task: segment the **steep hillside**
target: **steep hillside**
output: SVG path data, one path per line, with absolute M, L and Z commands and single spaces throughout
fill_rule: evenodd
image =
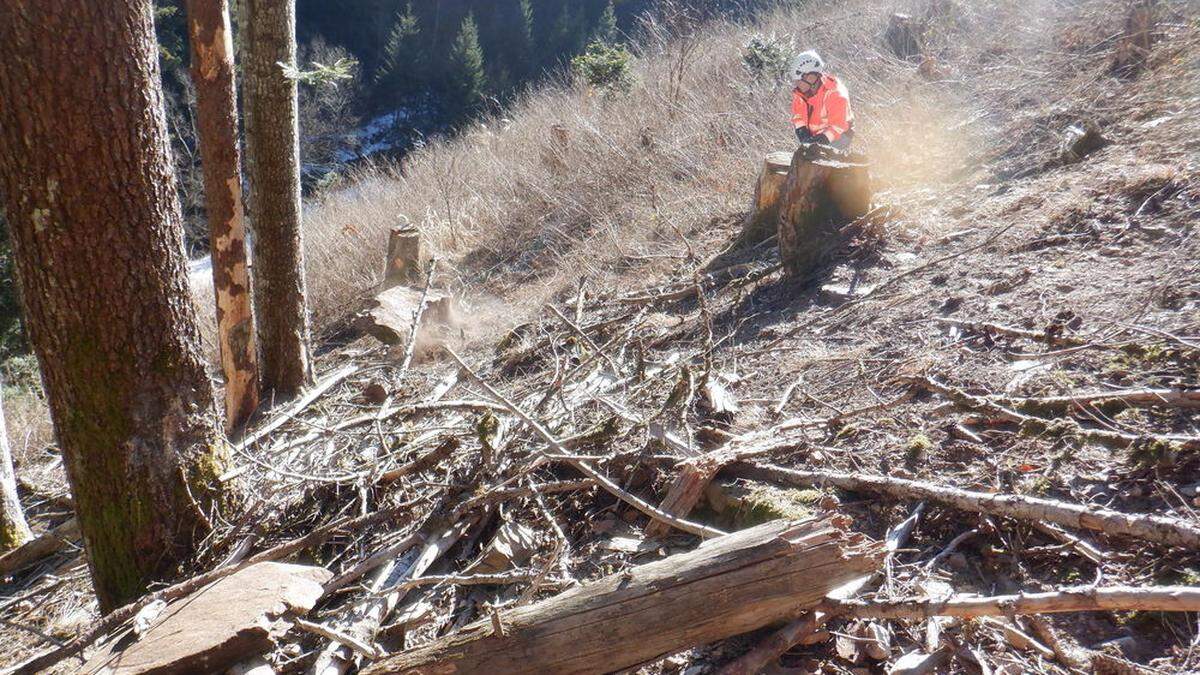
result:
M 1088 525 L 970 508 L 854 480 L 909 479 L 925 486 L 1048 499 L 1098 512 L 1161 516 L 1182 529 L 1199 528 L 1200 370 L 1200 27 L 1194 2 L 1161 2 L 1152 50 L 1128 69 L 1123 38 L 1130 3 L 1113 0 L 889 3 L 851 0 L 784 6 L 750 24 L 662 25 L 639 45 L 632 90 L 609 95 L 572 81 L 536 91 L 458 139 L 428 144 L 396 167 L 363 172 L 348 189 L 325 193 L 307 211 L 310 288 L 323 339 L 324 389 L 303 405 L 272 412 L 236 451 L 255 499 L 246 521 L 224 525 L 198 568 L 307 535 L 338 519 L 394 510 L 399 515 L 304 548 L 305 560 L 351 575 L 414 533 L 448 544 L 430 554 L 441 583 L 403 588 L 398 615 L 422 617 L 367 636 L 389 650 L 412 648 L 476 620 L 499 622 L 513 607 L 698 545 L 694 535 L 645 536 L 649 522 L 630 500 L 662 504 L 686 459 L 718 449 L 742 453 L 688 518 L 726 530 L 765 518 L 836 512 L 850 516 L 853 529 L 878 539 L 923 507 L 907 541 L 859 596 L 868 600 L 1045 591 L 1081 585 L 1200 585 L 1197 550 Z M 835 621 L 770 666 L 808 672 L 886 672 L 909 654 L 926 654 L 940 672 L 1188 672 L 1200 667 L 1194 614 L 1126 611 L 1062 614 L 1032 619 Z M 849 86 L 877 192 L 870 226 L 843 244 L 812 279 L 783 277 L 774 242 L 734 249 L 765 153 L 792 149 L 786 85 L 755 78 L 742 64 L 743 47 L 754 34 L 781 44 L 819 48 Z M 419 226 L 439 257 L 437 285 L 461 296 L 461 327 L 441 335 L 468 368 L 439 351 L 405 368 L 403 354 L 357 332 L 347 313 L 376 288 L 385 232 L 400 221 Z M 46 587 L 47 598 L 2 605 L 0 618 L 64 638 L 95 618 L 70 554 L 14 578 L 12 596 Z M 708 672 L 762 645 L 769 629 L 681 651 L 637 669 L 649 673 Z M 930 20 L 925 60 L 919 64 L 894 57 L 881 35 L 897 9 Z M 282 640 L 273 663 L 288 672 L 309 668 L 328 639 L 295 629 Z M 309 619 L 341 628 L 369 594 L 352 585 L 325 598 Z M 1094 125 L 1109 142 L 1075 163 L 1061 161 L 1060 138 L 1072 124 Z M 493 555 L 498 531 L 512 577 L 462 581 Z M 620 484 L 621 497 L 570 466 L 583 462 Z M 37 651 L 37 638 L 13 628 L 14 659 Z M 559 448 L 500 402 L 491 389 L 540 422 Z M 372 588 L 393 593 L 396 579 L 383 574 Z M 34 507 L 40 526 L 52 521 L 53 506 Z

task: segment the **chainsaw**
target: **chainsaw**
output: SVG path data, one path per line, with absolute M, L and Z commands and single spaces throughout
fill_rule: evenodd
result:
M 798 146 L 802 159 L 815 164 L 832 167 L 867 166 L 866 156 L 861 153 L 839 150 L 828 145 L 817 143 L 808 143 Z

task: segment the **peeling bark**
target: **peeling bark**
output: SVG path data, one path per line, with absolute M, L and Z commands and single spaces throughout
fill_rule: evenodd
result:
M 295 0 L 241 0 L 240 40 L 246 146 L 246 172 L 249 190 L 248 211 L 255 236 L 254 300 L 261 355 L 262 389 L 278 398 L 290 398 L 312 381 L 301 225 L 301 196 L 298 135 L 298 107 L 296 82 L 286 77 L 280 64 L 296 65 Z
M 227 0 L 188 0 L 187 5 L 192 61 L 191 71 L 197 94 L 198 125 L 209 229 L 222 372 L 225 380 L 225 421 L 227 430 L 240 429 L 258 406 L 258 359 L 255 339 L 245 240 L 239 148 L 237 140 L 237 117 L 233 62 L 232 34 Z
M 182 247 L 183 233 L 167 134 L 150 0 L 77 3 L 64 0 L 39 0 L 35 2 L 0 3 L 0 43 L 6 46 L 0 67 L 0 186 L 10 227 L 24 313 L 40 367 L 102 612 L 141 596 L 149 584 L 175 576 L 211 527 L 208 515 L 223 504 L 215 481 L 229 455 L 217 428 L 212 384 L 205 371 Z

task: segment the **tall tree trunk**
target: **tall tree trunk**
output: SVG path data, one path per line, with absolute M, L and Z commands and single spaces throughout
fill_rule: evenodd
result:
M 19 547 L 23 544 L 32 539 L 32 533 L 26 521 L 18 496 L 15 475 L 3 411 L 2 398 L 0 396 L 0 555 Z
M 227 0 L 188 0 L 187 5 L 191 51 L 191 71 L 197 94 L 198 126 L 209 228 L 222 371 L 225 379 L 225 405 L 226 429 L 233 430 L 242 426 L 258 405 L 258 365 L 246 255 L 233 60 L 232 35 Z
M 27 326 L 38 358 L 101 609 L 106 611 L 142 595 L 150 583 L 173 577 L 211 527 L 210 514 L 224 502 L 217 481 L 228 459 L 228 447 L 220 439 L 212 385 L 205 371 L 181 242 L 183 231 L 169 148 L 150 0 L 110 0 L 80 3 L 66 0 L 0 3 L 0 41 L 5 51 L 0 70 L 0 191 L 4 195 Z
M 254 285 L 255 307 L 262 360 L 262 389 L 278 398 L 289 398 L 312 381 L 301 228 L 301 193 L 298 136 L 297 82 L 285 76 L 281 64 L 296 65 L 295 0 L 241 0 L 240 41 L 246 142 L 249 215 L 254 232 Z

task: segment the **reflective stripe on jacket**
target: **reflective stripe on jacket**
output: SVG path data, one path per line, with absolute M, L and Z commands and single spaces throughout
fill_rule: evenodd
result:
M 824 133 L 832 141 L 836 141 L 852 126 L 853 116 L 846 87 L 832 75 L 822 74 L 820 86 L 812 96 L 807 98 L 794 89 L 792 105 L 792 121 L 795 128 L 806 126 L 813 135 Z

